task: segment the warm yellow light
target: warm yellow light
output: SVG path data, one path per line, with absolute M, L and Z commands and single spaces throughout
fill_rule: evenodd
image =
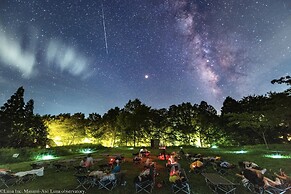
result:
M 92 143 L 92 140 L 86 137 L 86 139 L 85 137 L 82 141 L 82 143 Z

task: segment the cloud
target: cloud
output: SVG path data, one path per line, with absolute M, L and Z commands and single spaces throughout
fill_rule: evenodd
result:
M 88 66 L 89 62 L 87 58 L 83 56 L 79 53 L 73 48 L 65 45 L 61 42 L 59 41 L 51 40 L 48 45 L 46 54 L 46 58 L 49 63 L 56 66 L 62 71 L 66 71 L 75 76 L 88 76 Z
M 36 57 L 34 51 L 33 53 L 33 49 L 25 50 L 21 47 L 21 45 L 20 41 L 8 36 L 5 32 L 0 31 L 0 60 L 4 63 L 0 63 L 0 65 L 4 65 L 8 67 L 12 67 L 12 68 L 17 70 L 21 73 L 23 77 L 28 78 L 32 76 L 34 72 L 34 68 L 36 63 Z

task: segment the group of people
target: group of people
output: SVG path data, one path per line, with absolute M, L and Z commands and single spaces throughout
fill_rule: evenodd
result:
M 291 183 L 291 178 L 288 176 L 281 169 L 279 173 L 274 173 L 275 181 L 265 176 L 266 169 L 261 168 L 256 163 L 247 161 L 237 163 L 242 170 L 241 174 L 235 174 L 242 178 L 243 182 L 247 180 L 254 184 L 259 186 L 266 187 L 270 186 L 275 187 L 284 183 L 287 182 Z M 172 183 L 181 183 L 185 181 L 185 177 L 182 173 L 180 164 L 179 164 L 177 155 L 174 151 L 169 157 L 166 166 L 169 172 L 169 181 Z M 142 172 L 133 180 L 136 182 L 142 182 L 146 180 L 150 180 L 153 178 L 153 174 L 154 164 L 148 156 L 145 162 L 144 168 Z M 108 178 L 121 171 L 120 161 L 116 158 L 115 164 L 112 168 L 111 172 L 107 173 L 100 171 L 93 171 L 89 174 L 92 176 L 99 176 L 99 178 Z M 84 157 L 80 163 L 80 166 L 85 167 L 89 169 L 94 163 L 93 156 L 89 154 L 85 157 Z M 190 171 L 192 171 L 196 168 L 201 168 L 205 165 L 202 158 L 198 158 L 193 161 L 190 165 Z M 139 151 L 138 157 L 142 157 L 147 156 L 150 152 L 144 148 Z M 220 161 L 220 167 L 229 167 L 234 166 L 226 161 Z M 215 158 L 214 161 L 221 159 L 219 158 Z
M 266 188 L 270 186 L 273 187 L 279 186 L 285 184 L 283 183 L 287 183 L 291 184 L 291 178 L 285 174 L 281 169 L 279 173 L 280 174 L 274 173 L 275 177 L 275 180 L 272 180 L 272 179 L 265 176 L 265 174 L 267 170 L 260 167 L 255 163 L 247 161 L 243 161 L 245 162 L 239 162 L 239 167 L 241 167 L 242 171 L 240 174 L 235 174 L 243 179 L 242 180 L 243 183 L 249 181 L 255 185 Z
M 149 162 L 149 163 L 144 165 L 144 168 L 139 175 L 134 178 L 134 183 L 138 183 L 146 181 L 152 181 L 155 175 L 155 163 L 153 162 Z
M 116 174 L 120 172 L 121 172 L 120 160 L 118 158 L 113 161 L 115 162 L 111 164 L 111 170 L 109 171 L 105 171 L 100 169 L 98 170 L 93 170 L 92 167 L 94 164 L 94 160 L 91 154 L 88 154 L 87 156 L 82 159 L 80 163 L 80 167 L 85 168 L 88 170 L 89 174 L 89 176 L 94 177 L 100 180 L 101 181 L 111 180 L 115 180 L 116 178 Z
M 166 162 L 166 166 L 169 172 L 169 182 L 176 184 L 181 184 L 186 181 L 186 177 L 182 170 L 181 166 L 178 160 L 179 157 L 177 153 L 176 152 L 172 152 L 169 158 L 167 164 Z
M 94 160 L 91 154 L 89 153 L 87 156 L 82 159 L 80 163 L 80 167 L 84 167 L 88 169 L 92 167 L 94 163 Z

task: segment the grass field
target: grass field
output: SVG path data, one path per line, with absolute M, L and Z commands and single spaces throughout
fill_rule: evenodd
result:
M 257 163 L 258 165 L 267 169 L 266 176 L 274 179 L 273 173 L 278 171 L 280 168 L 284 169 L 287 174 L 291 175 L 291 157 L 291 145 L 271 145 L 269 150 L 265 150 L 264 146 L 259 145 L 257 146 L 236 147 L 226 148 L 210 148 L 206 149 L 190 147 L 183 147 L 184 152 L 189 153 L 199 153 L 205 156 L 221 156 L 223 160 L 236 164 L 240 161 L 244 161 L 245 160 Z M 57 172 L 55 168 L 51 165 L 46 166 L 45 169 L 44 176 L 40 177 L 36 177 L 36 179 L 30 182 L 19 184 L 6 188 L 2 186 L 1 193 L 76 193 L 81 192 L 81 188 L 75 189 L 78 185 L 74 175 L 75 170 L 74 166 L 80 162 L 80 158 L 85 155 L 75 154 L 77 155 L 64 156 L 53 160 L 43 161 L 38 161 L 53 164 L 60 160 L 71 159 L 76 159 L 75 163 L 70 165 L 69 169 L 65 169 L 61 171 Z M 93 158 L 102 159 L 93 166 L 97 171 L 98 165 L 107 163 L 110 158 L 106 155 L 122 154 L 125 158 L 125 162 L 121 163 L 122 170 L 126 171 L 126 175 L 125 179 L 127 183 L 125 186 L 118 186 L 111 191 L 110 193 L 125 194 L 135 193 L 135 190 L 133 182 L 134 177 L 138 175 L 143 168 L 143 164 L 135 165 L 132 161 L 132 153 L 137 153 L 139 148 L 132 149 L 128 148 L 102 148 L 93 153 Z M 156 183 L 163 183 L 161 188 L 154 187 L 153 193 L 162 194 L 171 193 L 170 183 L 168 181 L 168 174 L 165 165 L 165 161 L 158 160 L 157 156 L 161 150 L 148 148 L 151 152 L 151 159 L 157 163 L 157 169 L 158 175 L 156 178 Z M 202 175 L 198 174 L 189 173 L 189 161 L 185 159 L 180 159 L 179 163 L 186 170 L 192 193 L 203 194 L 212 193 L 212 191 L 208 188 Z M 4 168 L 12 170 L 14 172 L 29 170 L 31 169 L 32 160 L 31 161 L 23 162 L 0 165 L 0 168 Z M 235 183 L 240 183 L 240 179 L 234 175 L 240 171 L 237 167 L 228 173 L 225 177 Z M 99 190 L 95 187 L 94 187 L 84 191 L 89 194 L 104 193 L 109 193 L 107 190 Z M 239 185 L 237 188 L 236 193 L 242 194 L 249 193 L 246 189 Z M 179 147 L 166 148 L 169 154 L 173 151 L 179 151 Z M 208 167 L 205 172 L 214 172 L 214 168 Z M 273 154 L 276 158 L 269 158 L 264 156 Z M 277 158 L 283 156 L 288 156 L 289 153 L 289 158 Z

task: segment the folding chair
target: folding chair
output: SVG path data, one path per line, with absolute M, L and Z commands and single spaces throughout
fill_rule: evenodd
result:
M 243 180 L 242 178 L 242 183 L 244 187 L 248 189 L 251 193 L 260 194 L 264 194 L 264 188 L 256 184 L 250 182 L 248 179 L 244 178 Z
M 203 177 L 204 176 L 206 184 L 208 185 L 211 190 L 215 193 L 233 194 L 234 194 L 236 189 L 236 187 L 237 185 L 233 183 L 229 180 L 216 173 L 202 173 Z
M 78 175 L 82 174 L 86 174 L 88 171 L 88 169 L 86 167 L 78 166 L 73 167 L 75 168 L 75 174 L 80 174 Z
M 110 191 L 116 187 L 117 185 L 117 180 L 115 176 L 115 174 L 109 174 L 111 175 L 101 178 L 103 179 L 98 180 L 98 189 L 105 189 L 109 191 Z
M 36 174 L 27 174 L 25 175 L 21 177 L 20 176 L 17 182 L 17 184 L 24 183 L 34 180 L 36 178 Z
M 172 183 L 172 190 L 175 194 L 179 193 L 183 193 L 190 194 L 191 192 L 186 173 L 184 169 L 181 169 L 181 175 L 179 175 L 184 177 L 183 180 L 178 182 Z
M 144 192 L 148 193 L 152 193 L 152 191 L 154 187 L 155 183 L 156 169 L 155 164 L 152 164 L 150 167 L 150 178 L 151 179 L 140 182 L 136 182 L 135 185 L 136 193 Z
M 92 185 L 92 181 L 91 177 L 90 177 L 87 175 L 82 175 L 77 174 L 73 175 L 75 176 L 78 183 L 77 187 L 74 189 L 77 189 L 81 187 L 82 188 L 86 190 L 89 189 Z
M 228 173 L 228 171 L 235 168 L 235 166 L 229 167 L 225 167 L 221 166 L 221 163 L 219 162 L 211 162 L 213 169 L 219 173 L 219 174 L 224 175 Z
M 52 165 L 55 167 L 55 168 L 57 172 L 68 170 L 68 166 L 64 164 L 60 163 L 56 163 Z
M 20 179 L 18 179 L 20 178 L 10 174 L 1 174 L 0 177 L 0 183 L 1 181 L 0 189 L 3 186 L 7 188 L 9 188 L 9 186 L 12 186 L 18 183 Z
M 271 186 L 268 186 L 268 187 L 264 189 L 264 192 L 268 194 L 283 194 L 287 192 L 291 191 L 291 186 L 287 187 L 285 187 L 281 185 L 275 187 Z

